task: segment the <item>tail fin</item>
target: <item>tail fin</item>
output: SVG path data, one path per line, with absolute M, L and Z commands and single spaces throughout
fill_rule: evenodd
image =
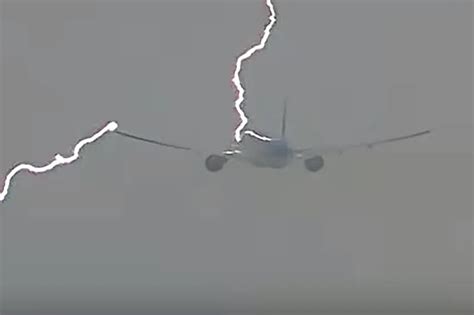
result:
M 283 139 L 285 138 L 286 128 L 286 120 L 287 106 L 287 102 L 288 98 L 286 97 L 284 101 L 283 113 L 282 117 L 281 134 L 281 138 Z

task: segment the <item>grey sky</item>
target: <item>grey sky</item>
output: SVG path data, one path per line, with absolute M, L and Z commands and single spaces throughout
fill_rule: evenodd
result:
M 9 197 L 0 207 L 1 312 L 30 311 L 110 310 L 243 311 L 297 311 L 392 310 L 472 312 L 472 128 L 452 129 L 367 152 L 361 149 L 339 157 L 327 157 L 325 169 L 313 175 L 306 172 L 300 162 L 280 171 L 261 170 L 230 163 L 218 174 L 206 173 L 204 162 L 190 155 L 109 135 L 83 149 L 81 160 L 38 177 L 23 172 L 14 179 Z M 69 155 L 76 141 L 95 132 L 110 120 L 118 121 L 121 128 L 143 135 L 219 152 L 230 143 L 237 120 L 233 107 L 232 70 L 237 56 L 257 42 L 268 17 L 263 1 L 1 1 L 1 103 L 0 171 L 2 179 L 13 165 L 26 160 L 43 165 L 58 153 Z M 243 64 L 242 76 L 246 91 L 246 109 L 258 129 L 278 134 L 284 97 L 289 97 L 287 134 L 294 146 L 306 146 L 322 142 L 334 144 L 401 135 L 433 127 L 472 124 L 472 5 L 470 1 L 298 1 L 275 1 L 279 19 L 265 48 Z

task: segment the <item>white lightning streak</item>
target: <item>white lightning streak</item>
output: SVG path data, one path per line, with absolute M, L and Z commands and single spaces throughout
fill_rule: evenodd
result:
M 69 164 L 75 161 L 80 157 L 79 153 L 83 146 L 92 143 L 96 141 L 103 136 L 108 132 L 114 132 L 118 127 L 118 123 L 114 121 L 110 121 L 106 126 L 90 137 L 80 140 L 76 145 L 71 156 L 66 158 L 56 153 L 55 158 L 50 164 L 40 167 L 29 164 L 20 164 L 15 167 L 10 171 L 6 177 L 3 190 L 0 194 L 0 201 L 4 201 L 4 200 L 8 194 L 11 183 L 11 181 L 16 174 L 23 170 L 27 170 L 31 173 L 44 173 L 49 171 L 60 165 Z
M 244 95 L 245 91 L 240 81 L 239 74 L 241 70 L 242 62 L 252 56 L 255 52 L 264 48 L 269 37 L 271 29 L 276 22 L 276 14 L 274 6 L 270 0 L 266 0 L 266 4 L 270 11 L 269 22 L 267 26 L 265 27 L 264 34 L 261 39 L 260 43 L 252 47 L 243 54 L 238 57 L 232 81 L 237 89 L 238 91 L 238 97 L 236 100 L 234 105 L 239 115 L 241 122 L 235 130 L 234 135 L 235 140 L 239 143 L 242 139 L 242 131 L 245 127 L 248 122 L 248 119 L 245 113 L 241 107 L 241 105 L 244 100 Z M 269 141 L 272 139 L 267 137 L 259 135 L 253 131 L 247 129 L 244 133 L 258 138 L 265 141 Z
M 86 145 L 96 141 L 107 133 L 115 131 L 118 127 L 118 123 L 114 121 L 110 121 L 106 126 L 90 137 L 80 140 L 76 145 L 71 156 L 66 158 L 56 153 L 53 162 L 41 167 L 23 163 L 16 166 L 8 173 L 4 182 L 3 191 L 0 192 L 0 201 L 4 201 L 9 192 L 11 182 L 15 175 L 24 170 L 28 171 L 35 174 L 48 172 L 61 165 L 70 164 L 77 160 L 80 156 L 79 154 L 82 148 Z M 263 49 L 270 35 L 270 32 L 276 22 L 276 13 L 271 0 L 266 0 L 266 6 L 270 9 L 269 23 L 265 28 L 264 33 L 259 44 L 252 47 L 243 54 L 237 58 L 234 74 L 232 81 L 238 91 L 238 97 L 235 102 L 235 107 L 239 115 L 241 122 L 235 130 L 234 138 L 239 143 L 242 139 L 241 134 L 248 122 L 246 115 L 241 106 L 244 99 L 245 91 L 240 81 L 239 75 L 242 66 L 242 62 L 252 56 L 255 52 Z M 255 137 L 265 141 L 269 141 L 272 139 L 258 134 L 254 131 L 247 129 L 244 133 Z

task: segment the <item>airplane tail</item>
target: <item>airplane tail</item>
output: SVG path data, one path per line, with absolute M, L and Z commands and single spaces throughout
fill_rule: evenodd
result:
M 284 103 L 282 119 L 281 132 L 281 138 L 284 139 L 286 135 L 286 118 L 287 106 L 287 102 L 288 98 L 285 98 Z

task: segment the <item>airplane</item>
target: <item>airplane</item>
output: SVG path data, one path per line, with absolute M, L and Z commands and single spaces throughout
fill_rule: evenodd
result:
M 304 167 L 311 172 L 316 172 L 322 169 L 324 165 L 324 156 L 331 153 L 336 153 L 340 154 L 346 150 L 363 147 L 370 148 L 383 144 L 412 138 L 424 135 L 429 133 L 433 130 L 427 130 L 402 136 L 374 141 L 342 146 L 318 146 L 296 149 L 290 146 L 286 137 L 286 132 L 287 100 L 285 99 L 283 110 L 280 136 L 276 138 L 272 138 L 265 135 L 265 140 L 252 135 L 252 132 L 244 132 L 240 142 L 231 144 L 231 149 L 222 151 L 220 154 L 212 153 L 207 155 L 204 162 L 206 169 L 211 172 L 217 172 L 223 169 L 224 165 L 230 160 L 235 159 L 245 162 L 255 167 L 262 168 L 281 169 L 287 167 L 294 159 L 302 159 L 304 163 Z M 155 140 L 139 136 L 118 130 L 113 131 L 119 135 L 141 141 L 179 150 L 192 151 L 196 153 L 203 154 L 203 152 L 187 146 L 183 146 Z

